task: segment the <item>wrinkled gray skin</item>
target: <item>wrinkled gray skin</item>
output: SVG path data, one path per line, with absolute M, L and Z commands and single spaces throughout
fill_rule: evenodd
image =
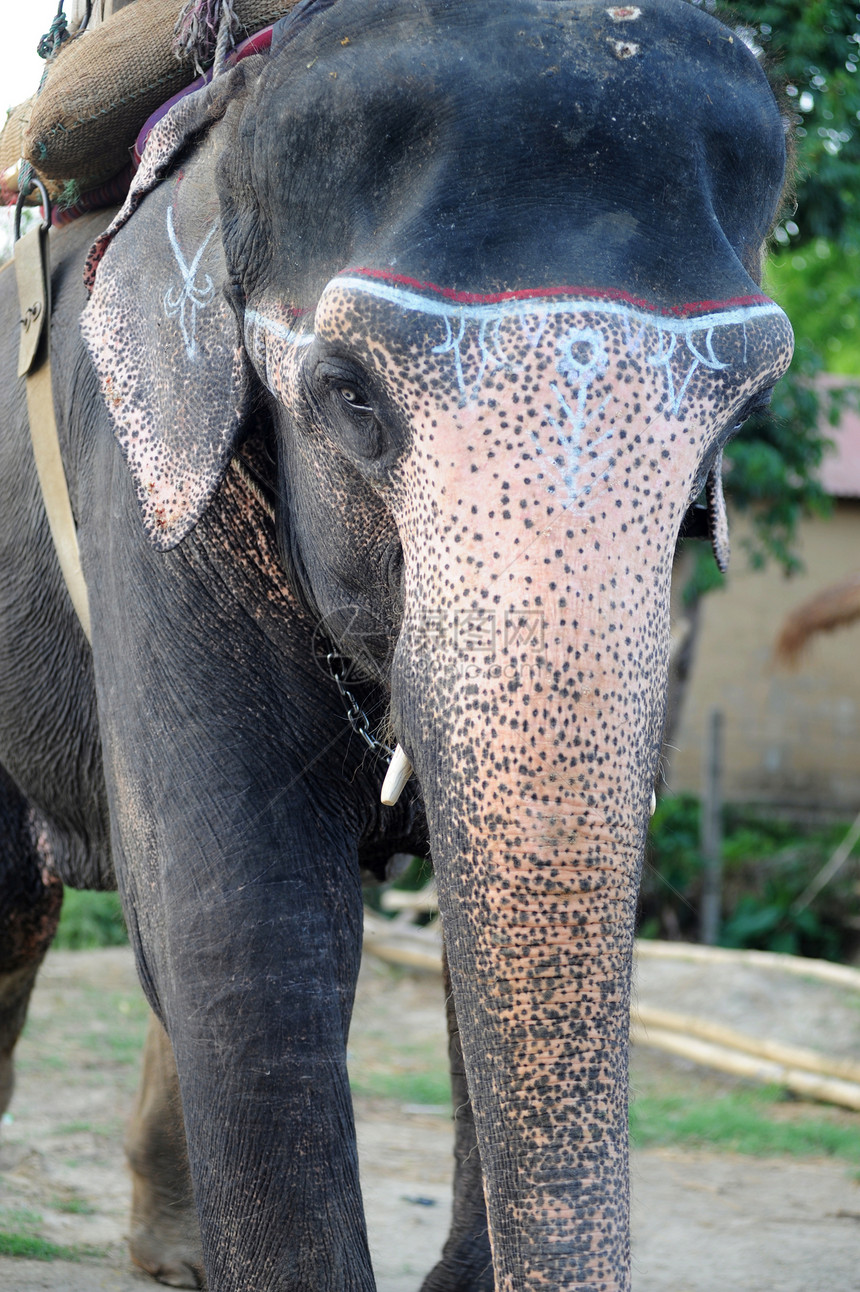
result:
M 98 248 L 93 293 L 83 312 L 82 259 L 98 220 L 55 236 L 55 394 L 95 631 L 88 651 L 59 580 L 26 446 L 22 388 L 6 355 L 2 389 L 11 393 L 0 449 L 0 730 L 7 851 L 0 991 L 7 1051 L 57 914 L 57 881 L 120 886 L 143 985 L 172 1042 L 206 1275 L 216 1292 L 372 1289 L 344 1055 L 361 938 L 360 867 L 426 844 L 421 804 L 436 869 L 450 975 L 455 1104 L 472 1108 L 460 1121 L 453 1235 L 428 1289 L 628 1289 L 627 1040 L 634 905 L 665 704 L 670 567 L 682 517 L 709 477 L 717 550 L 724 555 L 718 475 L 722 444 L 785 369 L 792 345 L 786 318 L 758 292 L 762 250 L 784 180 L 782 121 L 763 75 L 739 38 L 682 0 L 612 8 L 571 0 L 471 3 L 341 0 L 175 109 L 152 137 L 129 204 Z M 195 1267 L 168 1052 L 154 1034 L 130 1155 L 138 1176 L 136 1257 L 180 1282 Z M 358 666 L 353 685 L 376 723 L 384 718 L 417 773 L 395 809 L 378 804 L 383 767 L 349 733 L 336 689 L 318 657 L 329 638 Z M 17 318 L 8 270 L 0 281 L 6 336 Z M 237 454 L 253 467 L 259 490 L 230 463 Z

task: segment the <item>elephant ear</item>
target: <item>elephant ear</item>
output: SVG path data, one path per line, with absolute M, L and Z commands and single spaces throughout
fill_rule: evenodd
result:
M 146 531 L 160 550 L 172 549 L 193 528 L 217 489 L 227 467 L 250 402 L 250 372 L 236 316 L 225 295 L 227 276 L 216 182 L 216 164 L 230 130 L 223 113 L 242 91 L 250 69 L 244 65 L 177 103 L 152 130 L 141 165 L 123 209 L 90 251 L 85 276 L 91 294 L 82 319 L 82 329 L 120 445 L 134 477 Z

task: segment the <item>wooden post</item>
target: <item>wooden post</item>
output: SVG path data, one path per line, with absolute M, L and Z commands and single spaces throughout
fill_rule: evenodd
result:
M 703 784 L 701 808 L 700 842 L 704 866 L 700 918 L 700 943 L 715 945 L 718 939 L 721 916 L 722 870 L 722 765 L 723 713 L 715 708 L 709 713 L 706 733 Z

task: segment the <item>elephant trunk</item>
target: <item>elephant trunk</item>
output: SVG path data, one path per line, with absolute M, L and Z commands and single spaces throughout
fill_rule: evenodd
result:
M 532 608 L 492 625 L 496 634 L 518 639 L 483 655 L 466 641 L 468 612 L 460 618 L 456 646 L 422 650 L 404 634 L 400 726 L 424 789 L 449 963 L 483 1164 L 497 1287 L 504 1292 L 527 1289 L 624 1288 L 629 1258 L 627 1164 L 627 1052 L 634 915 L 640 862 L 660 741 L 665 653 L 653 628 L 666 612 L 668 565 L 660 573 L 661 596 L 638 597 L 642 612 L 625 622 L 624 636 L 645 667 L 640 675 L 619 664 L 619 651 L 595 649 L 595 642 L 615 636 L 613 597 L 595 598 L 587 632 L 563 608 L 576 594 L 545 596 L 534 614 L 535 584 L 519 585 Z
M 463 895 L 463 885 L 450 879 L 451 863 L 439 865 L 445 932 L 483 1163 L 498 1289 L 623 1287 L 628 1258 L 627 1133 L 627 1046 L 635 864 L 628 856 L 608 863 L 602 848 L 582 841 L 576 849 L 555 850 L 554 865 L 546 869 L 534 858 L 503 851 L 496 873 L 484 882 L 481 902 Z M 454 864 L 458 871 L 468 866 L 472 857 L 460 854 Z M 588 912 L 597 890 L 601 915 Z M 478 908 L 464 919 L 460 913 L 470 902 Z M 591 883 L 592 871 L 603 871 L 603 878 Z
M 465 308 L 415 348 L 420 378 L 400 394 L 413 428 L 391 498 L 404 550 L 403 622 L 392 670 L 392 723 L 424 791 L 451 976 L 483 1163 L 497 1287 L 501 1292 L 597 1288 L 615 1292 L 628 1286 L 627 1047 L 634 911 L 645 833 L 661 744 L 667 677 L 671 562 L 684 510 L 707 476 L 718 472 L 721 440 L 753 395 L 783 370 L 790 354 L 790 329 L 776 305 L 729 301 L 714 314 L 652 319 L 624 305 L 560 302 L 537 309 L 529 301 Z M 415 299 L 396 295 L 396 303 L 417 311 Z

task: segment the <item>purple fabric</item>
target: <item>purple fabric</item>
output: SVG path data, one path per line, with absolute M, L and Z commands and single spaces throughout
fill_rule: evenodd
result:
M 146 121 L 137 137 L 133 154 L 135 166 L 140 165 L 147 139 L 152 129 L 179 100 L 208 84 L 212 78 L 212 68 L 175 94 L 157 109 Z M 263 52 L 269 48 L 272 38 L 273 24 L 241 42 L 229 57 L 227 67 L 233 66 L 242 59 L 250 55 Z

